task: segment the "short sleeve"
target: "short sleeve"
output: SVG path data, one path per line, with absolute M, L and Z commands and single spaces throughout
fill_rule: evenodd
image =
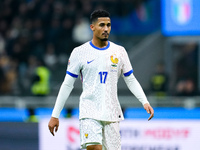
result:
M 73 77 L 77 78 L 80 72 L 80 60 L 82 60 L 78 57 L 80 57 L 78 51 L 78 49 L 74 49 L 71 54 L 68 62 L 68 65 L 66 73 Z
M 122 75 L 126 76 L 124 77 L 131 75 L 129 74 L 133 73 L 132 64 L 131 66 L 130 60 L 126 51 L 122 46 L 123 53 L 122 58 L 122 64 L 123 62 L 122 67 Z

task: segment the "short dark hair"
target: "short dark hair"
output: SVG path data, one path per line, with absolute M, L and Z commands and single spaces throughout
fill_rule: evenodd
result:
M 105 10 L 99 9 L 101 10 L 96 10 L 92 12 L 90 18 L 90 22 L 92 23 L 98 20 L 99 17 L 109 17 L 110 19 L 110 13 Z

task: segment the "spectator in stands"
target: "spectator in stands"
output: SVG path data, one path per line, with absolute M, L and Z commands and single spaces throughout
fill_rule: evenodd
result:
M 89 27 L 90 25 L 89 21 L 85 18 L 81 17 L 83 16 L 78 16 L 76 20 L 76 22 L 74 26 L 72 36 L 75 43 L 76 41 L 77 45 L 78 45 L 82 44 L 87 41 L 89 41 L 92 37 L 92 33 Z
M 159 97 L 163 97 L 167 95 L 168 89 L 168 76 L 165 71 L 164 64 L 162 63 L 158 63 L 156 67 L 156 71 L 155 72 L 152 76 L 150 80 L 150 84 L 151 92 L 154 96 Z
M 14 88 L 16 87 L 17 77 L 16 62 L 13 61 L 15 60 L 11 60 L 6 54 L 0 56 L 0 78 L 1 76 L 0 83 L 0 94 L 13 94 L 14 92 Z
M 197 74 L 198 54 L 198 48 L 197 43 L 188 43 L 190 44 L 185 44 L 181 45 L 179 49 L 180 51 L 180 55 L 178 59 L 177 58 L 176 67 L 176 77 L 177 81 L 181 80 L 182 79 L 186 80 L 186 79 L 190 78 L 195 82 L 197 82 Z
M 50 90 L 50 71 L 45 65 L 43 61 L 38 59 L 37 62 L 37 66 L 35 70 L 35 73 L 32 79 L 32 83 L 31 90 L 33 95 L 36 96 L 45 96 L 49 94 Z
M 197 75 L 198 69 L 197 70 L 198 58 L 198 47 L 197 43 L 194 43 L 192 42 L 190 43 L 178 45 L 179 51 L 180 52 L 178 56 L 179 56 L 176 62 L 175 61 L 176 73 L 176 82 L 174 87 L 175 87 L 174 91 L 175 91 L 174 95 L 181 96 L 191 96 L 198 95 L 197 89 L 197 85 L 194 83 L 197 83 L 198 79 Z
M 32 81 L 31 81 L 33 77 L 34 75 L 35 77 L 35 71 L 37 67 L 37 57 L 33 55 L 30 55 L 28 58 L 27 65 L 23 67 L 25 67 L 24 73 L 20 73 L 20 75 L 19 80 L 20 78 L 21 91 L 23 91 L 22 95 L 32 95 L 30 88 L 32 84 Z
M 195 84 L 193 80 L 194 79 L 188 78 L 186 79 L 181 80 L 177 83 L 176 88 L 176 96 L 187 96 L 185 97 L 190 96 L 196 96 L 198 95 Z

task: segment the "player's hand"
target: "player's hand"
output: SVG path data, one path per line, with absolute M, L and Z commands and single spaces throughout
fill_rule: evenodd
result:
M 57 118 L 51 117 L 51 118 L 48 125 L 50 131 L 53 136 L 54 136 L 54 128 L 56 133 L 58 131 L 59 123 L 59 119 Z
M 148 114 L 149 112 L 150 116 L 148 119 L 148 121 L 152 119 L 154 115 L 154 111 L 152 107 L 151 107 L 149 103 L 145 103 L 143 107 L 144 107 L 144 108 L 147 112 Z

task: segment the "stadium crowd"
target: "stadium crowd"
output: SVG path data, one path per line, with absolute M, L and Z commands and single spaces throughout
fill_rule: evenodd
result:
M 100 1 L 96 0 L 43 0 L 1 0 L 0 3 L 0 75 L 0 95 L 16 95 L 33 94 L 29 88 L 38 80 L 35 74 L 35 70 L 41 63 L 46 65 L 46 69 L 49 69 L 49 75 L 58 63 L 67 63 L 68 56 L 74 47 L 86 41 L 91 39 L 91 36 L 89 28 L 89 20 L 86 19 L 94 8 L 106 8 L 114 16 L 121 16 L 125 15 L 134 8 L 137 3 L 141 2 L 141 0 L 135 1 L 133 6 L 133 2 L 129 0 L 124 1 L 120 0 L 115 1 L 113 0 Z
M 66 65 L 68 60 L 69 55 L 75 46 L 77 46 L 91 39 L 92 33 L 89 28 L 89 22 L 88 17 L 93 10 L 101 8 L 108 10 L 112 16 L 122 17 L 125 16 L 135 9 L 138 5 L 148 0 L 66 0 L 1 0 L 0 3 L 0 95 L 48 95 L 50 91 L 51 74 L 57 69 L 60 64 Z M 188 45 L 184 46 L 177 46 L 184 51 L 180 53 L 180 59 L 175 62 L 177 72 L 175 73 L 177 78 L 174 82 L 176 85 L 172 87 L 173 95 L 196 95 L 197 84 L 197 60 L 196 56 L 197 49 L 196 45 Z M 164 92 L 169 91 L 170 86 L 167 82 L 173 79 L 167 79 L 166 82 L 159 86 Z M 194 71 L 189 73 L 185 66 L 189 66 Z M 154 78 L 155 83 L 150 83 L 154 86 L 158 87 L 156 78 Z M 46 78 L 43 82 L 38 84 L 39 78 Z M 193 89 L 192 92 L 188 93 L 183 90 L 189 88 L 189 90 Z M 158 89 L 152 92 L 163 92 Z M 44 89 L 38 89 L 43 85 Z M 167 84 L 167 88 L 163 87 Z M 37 91 L 43 91 L 41 93 Z

